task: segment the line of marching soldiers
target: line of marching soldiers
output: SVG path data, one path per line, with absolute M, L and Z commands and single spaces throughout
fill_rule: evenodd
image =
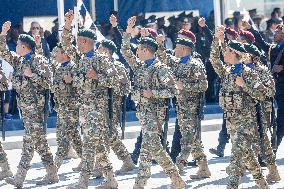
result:
M 49 65 L 43 56 L 40 37 L 33 38 L 24 34 L 20 35 L 17 43 L 16 54 L 8 51 L 6 47 L 6 35 L 11 26 L 11 22 L 4 22 L 0 38 L 0 56 L 14 67 L 13 85 L 18 94 L 17 98 L 22 114 L 25 130 L 21 157 L 16 175 L 11 173 L 4 149 L 0 148 L 0 180 L 4 179 L 9 184 L 22 189 L 35 150 L 39 154 L 47 173 L 45 177 L 38 181 L 36 185 L 45 185 L 59 182 L 58 171 L 71 146 L 81 159 L 81 163 L 73 171 L 80 171 L 78 184 L 68 187 L 69 189 L 88 188 L 88 182 L 91 176 L 104 177 L 105 181 L 96 188 L 105 189 L 119 188 L 114 174 L 120 174 L 133 170 L 135 166 L 129 153 L 119 137 L 118 130 L 118 119 L 121 107 L 122 97 L 131 92 L 132 98 L 136 103 L 137 115 L 141 123 L 142 141 L 138 174 L 133 189 L 143 189 L 151 175 L 150 171 L 152 160 L 156 161 L 170 178 L 172 182 L 170 188 L 175 189 L 185 188 L 186 184 L 180 175 L 187 164 L 187 159 L 191 153 L 199 168 L 196 174 L 189 177 L 193 179 L 207 178 L 211 176 L 201 139 L 197 131 L 200 125 L 200 121 L 198 113 L 202 94 L 208 87 L 206 71 L 200 56 L 194 51 L 194 47 L 196 39 L 193 33 L 187 30 L 180 30 L 173 55 L 164 46 L 165 37 L 156 33 L 150 29 L 141 29 L 141 37 L 135 50 L 131 47 L 131 35 L 135 29 L 136 17 L 131 17 L 128 21 L 126 30 L 121 37 L 122 44 L 119 50 L 134 74 L 133 86 L 130 87 L 129 75 L 123 64 L 112 58 L 117 49 L 116 45 L 110 40 L 103 40 L 95 51 L 96 32 L 88 29 L 79 29 L 76 45 L 72 33 L 73 11 L 68 11 L 65 16 L 65 23 L 62 35 L 62 39 L 53 52 L 54 64 Z M 256 105 L 260 107 L 263 125 L 269 124 L 269 114 L 272 110 L 271 98 L 275 96 L 275 81 L 270 70 L 261 60 L 261 54 L 257 47 L 253 45 L 255 39 L 253 34 L 248 31 L 240 31 L 236 39 L 232 39 L 224 27 L 220 25 L 212 38 L 210 59 L 212 66 L 221 79 L 220 106 L 224 109 L 227 129 L 231 137 L 232 147 L 230 163 L 226 170 L 229 176 L 227 188 L 232 189 L 238 188 L 240 180 L 246 170 L 250 170 L 258 187 L 262 189 L 270 188 L 267 183 L 279 181 L 280 178 L 266 128 L 260 134 L 257 130 Z M 161 137 L 162 129 L 169 106 L 168 99 L 176 96 L 177 117 L 181 133 L 181 150 L 174 164 L 161 143 Z M 55 159 L 50 151 L 43 127 L 44 91 L 50 88 L 55 95 L 57 118 L 57 150 Z M 265 155 L 269 172 L 265 179 L 256 158 L 260 152 L 259 147 L 260 135 L 262 135 Z M 114 151 L 118 158 L 124 162 L 121 169 L 115 172 L 109 158 L 110 148 Z M 283 71 L 283 58 L 276 57 L 273 63 L 273 70 L 276 75 Z M 284 26 L 280 24 L 275 32 L 276 38 L 280 41 L 284 41 Z M 279 44 L 271 47 L 268 53 L 283 52 L 284 46 Z M 1 72 L 1 91 L 7 87 L 7 79 Z M 110 22 L 115 29 L 118 23 L 115 17 L 111 15 Z M 244 28 L 252 30 L 248 22 L 243 22 Z M 82 129 L 82 137 L 77 129 L 78 123 Z M 205 21 L 202 17 L 200 24 L 205 26 Z M 111 106 L 113 115 L 109 115 L 109 106 Z M 113 103 L 108 103 L 111 96 Z

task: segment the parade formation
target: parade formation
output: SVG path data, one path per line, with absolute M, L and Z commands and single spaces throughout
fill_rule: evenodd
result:
M 134 16 L 128 19 L 126 30 L 122 32 L 118 30 L 118 20 L 113 14 L 110 18 L 110 23 L 119 42 L 107 39 L 97 42 L 97 33 L 91 29 L 81 28 L 75 35 L 73 31 L 74 12 L 70 10 L 65 15 L 65 23 L 61 36 L 61 40 L 53 50 L 51 55 L 52 65 L 45 57 L 40 37 L 21 34 L 18 39 L 15 53 L 6 49 L 6 36 L 11 27 L 11 22 L 7 21 L 3 24 L 0 36 L 0 56 L 14 67 L 14 71 L 12 83 L 17 93 L 18 106 L 21 111 L 25 131 L 21 156 L 16 173 L 11 172 L 6 154 L 0 142 L 0 179 L 18 188 L 22 188 L 35 151 L 39 154 L 47 174 L 35 184 L 42 186 L 60 182 L 58 172 L 71 147 L 82 161 L 73 170 L 81 173 L 78 182 L 67 189 L 88 189 L 90 177 L 106 179 L 97 189 L 118 189 L 117 175 L 126 173 L 135 169 L 138 160 L 138 172 L 133 189 L 142 189 L 146 187 L 147 181 L 151 176 L 151 166 L 154 161 L 160 165 L 171 181 L 170 189 L 181 189 L 187 186 L 181 175 L 188 163 L 188 159 L 191 154 L 198 167 L 196 174 L 190 175 L 190 179 L 205 179 L 214 175 L 214 170 L 209 170 L 207 158 L 200 135 L 201 116 L 204 94 L 208 87 L 208 77 L 202 56 L 196 52 L 195 47 L 198 36 L 185 28 L 180 30 L 175 41 L 175 48 L 170 52 L 166 47 L 166 36 L 149 27 L 140 29 L 141 35 L 135 48 L 130 42 L 137 28 L 137 18 Z M 214 32 L 209 29 L 204 18 L 200 18 L 198 24 L 203 29 L 211 47 L 209 52 L 211 65 L 220 79 L 219 104 L 224 111 L 224 124 L 222 129 L 229 134 L 232 145 L 230 163 L 226 170 L 228 177 L 227 189 L 238 189 L 241 178 L 247 170 L 251 173 L 257 187 L 261 189 L 269 189 L 268 183 L 273 183 L 281 180 L 276 163 L 277 150 L 283 137 L 283 131 L 277 133 L 276 140 L 271 142 L 269 130 L 274 118 L 275 100 L 277 104 L 277 122 L 279 127 L 284 124 L 283 88 L 284 84 L 284 24 L 278 24 L 274 33 L 274 43 L 270 44 L 263 39 L 259 32 L 252 27 L 252 23 L 242 20 L 242 29 L 238 31 L 218 25 Z M 123 143 L 119 133 L 119 117 L 125 103 L 125 97 L 130 94 L 135 103 L 137 116 L 141 126 L 141 149 L 132 155 Z M 47 91 L 53 92 L 57 117 L 56 129 L 57 143 L 57 151 L 54 157 L 51 152 L 43 125 L 46 121 L 45 111 Z M 175 99 L 177 118 L 180 134 L 180 151 L 173 157 L 167 149 L 167 121 L 172 99 Z M 122 167 L 115 172 L 109 157 L 110 149 L 123 163 Z M 8 80 L 0 69 L 0 91 L 7 89 Z M 216 149 L 210 149 L 211 153 L 224 156 L 225 143 L 220 143 Z M 268 175 L 263 174 L 258 157 L 267 163 Z M 127 63 L 127 67 L 113 56 L 119 52 Z M 268 58 L 264 58 L 263 52 L 267 53 Z M 130 71 L 134 74 L 131 80 Z

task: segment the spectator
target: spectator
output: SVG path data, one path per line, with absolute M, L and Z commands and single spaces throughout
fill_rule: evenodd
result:
M 42 29 L 39 23 L 37 22 L 32 22 L 31 25 L 29 34 L 32 36 L 40 35 L 42 39 L 41 39 L 43 51 L 45 57 L 49 59 L 50 57 L 51 56 L 49 47 L 47 42 L 44 38 L 43 36 L 43 32 L 41 31 Z
M 276 9 L 275 7 L 273 11 L 275 14 L 275 18 L 281 18 L 282 17 L 282 13 L 280 8 L 278 6 Z
M 56 19 L 53 21 L 54 25 L 52 28 L 52 32 L 50 36 L 48 38 L 47 36 L 47 41 L 49 45 L 50 49 L 51 52 L 55 46 L 56 48 L 56 46 L 59 41 L 58 34 L 59 26 L 58 19 Z
M 11 28 L 10 33 L 10 37 L 7 42 L 8 48 L 11 52 L 12 51 L 16 52 L 16 48 L 18 37 L 20 34 L 20 32 L 18 26 L 15 26 Z
M 275 32 L 273 31 L 275 31 L 278 24 L 282 24 L 283 22 L 281 18 L 273 18 L 267 21 L 267 28 L 263 33 L 264 40 L 269 43 L 272 43 L 273 42 L 274 34 Z

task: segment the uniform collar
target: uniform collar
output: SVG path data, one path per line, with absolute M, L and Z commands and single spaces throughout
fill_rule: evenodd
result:
M 92 50 L 90 51 L 86 53 L 85 52 L 86 57 L 91 58 L 94 56 L 94 50 Z
M 155 58 L 151 59 L 145 61 L 145 65 L 148 66 L 152 65 L 155 59 Z
M 233 65 L 231 67 L 231 74 L 237 75 L 241 73 L 242 73 L 243 69 L 243 64 L 241 63 Z
M 70 61 L 67 61 L 63 63 L 62 62 L 61 66 L 64 67 L 68 66 L 70 63 Z
M 186 55 L 188 56 L 181 57 L 179 63 L 186 63 L 191 59 L 191 55 Z
M 31 58 L 32 54 L 32 52 L 29 53 L 23 56 L 24 59 L 23 62 L 24 63 L 28 62 Z

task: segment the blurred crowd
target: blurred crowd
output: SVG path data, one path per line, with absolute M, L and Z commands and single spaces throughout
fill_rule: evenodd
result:
M 199 22 L 201 16 L 194 16 L 193 12 L 187 13 L 184 11 L 178 15 L 167 17 L 159 17 L 152 15 L 147 18 L 146 19 L 145 14 L 137 14 L 137 20 L 135 29 L 132 35 L 132 43 L 134 46 L 141 35 L 141 28 L 148 28 L 150 33 L 152 30 L 154 35 L 163 34 L 166 38 L 166 45 L 167 49 L 173 49 L 175 46 L 175 42 L 179 35 L 179 31 L 183 29 L 192 31 L 196 37 L 196 52 L 200 54 L 207 71 L 209 86 L 206 95 L 206 103 L 214 103 L 218 101 L 219 79 L 213 69 L 209 61 L 210 47 L 212 39 L 208 39 L 206 32 L 214 33 L 214 11 L 211 11 L 206 21 L 206 25 Z M 59 41 L 58 33 L 59 27 L 58 18 L 53 21 L 54 25 L 50 31 L 46 30 L 37 22 L 31 22 L 29 31 L 24 31 L 22 22 L 12 26 L 12 27 L 7 36 L 7 47 L 11 51 L 15 51 L 18 36 L 23 33 L 27 33 L 34 36 L 37 35 L 41 35 L 44 54 L 50 61 L 52 51 Z M 274 31 L 277 25 L 283 23 L 284 17 L 280 8 L 273 8 L 270 19 L 258 14 L 256 9 L 249 10 L 248 12 L 250 20 L 254 25 L 255 28 L 260 31 L 266 41 L 271 43 L 273 39 Z M 4 99 L 5 104 L 4 108 L 5 114 L 5 119 L 11 119 L 13 114 L 17 114 L 18 110 L 16 108 L 16 94 L 11 85 L 8 91 L 5 92 Z M 242 20 L 247 16 L 236 10 L 231 17 L 224 20 L 225 26 L 235 32 L 240 32 Z M 112 26 L 108 21 L 103 23 L 96 23 L 96 26 L 105 38 L 115 41 L 119 40 Z M 2 60 L 0 62 L 5 71 L 6 75 L 10 78 L 12 78 L 13 68 Z M 127 103 L 127 111 L 136 110 L 134 105 L 129 96 Z M 115 15 L 119 21 L 119 13 L 114 11 L 110 14 Z M 124 28 L 122 26 L 118 26 L 118 30 L 122 32 Z M 124 62 L 123 58 L 118 54 L 120 61 Z M 53 104 L 53 100 L 51 98 L 51 104 Z

